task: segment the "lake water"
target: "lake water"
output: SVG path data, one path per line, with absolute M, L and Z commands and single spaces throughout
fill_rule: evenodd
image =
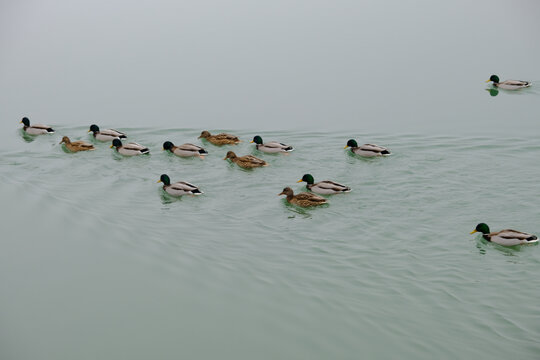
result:
M 540 235 L 538 204 L 540 83 L 538 3 L 529 1 L 438 4 L 425 1 L 403 4 L 399 2 L 274 2 L 258 6 L 242 1 L 193 4 L 165 1 L 136 5 L 125 2 L 70 5 L 62 0 L 52 4 L 7 3 L 0 14 L 1 75 L 0 194 L 1 203 L 0 272 L 0 359 L 328 359 L 389 358 L 412 359 L 537 359 L 540 352 L 540 307 L 538 303 L 540 247 L 500 247 L 468 233 L 481 221 L 495 230 L 509 227 Z M 124 158 L 101 142 L 93 152 L 70 154 L 59 145 L 62 136 L 93 141 L 86 131 L 92 123 L 125 131 L 130 139 L 150 147 L 150 156 Z M 304 210 L 287 204 L 279 194 L 285 186 L 305 192 L 305 183 L 295 183 L 307 172 L 317 181 L 329 179 L 351 186 L 351 193 L 328 196 L 328 206 Z M 162 173 L 200 186 L 203 196 L 171 198 L 156 183 Z M 203 144 L 210 154 L 204 160 L 179 158 L 160 149 L 165 140 Z M 390 148 L 392 156 L 367 160 L 352 155 L 343 148 L 349 138 Z M 539 81 L 528 90 L 490 94 L 486 81 L 493 72 L 505 78 Z M 288 156 L 258 153 L 249 142 L 256 135 L 290 144 L 297 149 Z M 247 171 L 222 159 L 228 150 L 264 158 L 271 166 Z M 218 147 L 196 139 L 202 130 L 233 132 L 244 141 L 238 145 Z M 55 135 L 26 137 L 17 124 L 23 116 L 55 127 Z

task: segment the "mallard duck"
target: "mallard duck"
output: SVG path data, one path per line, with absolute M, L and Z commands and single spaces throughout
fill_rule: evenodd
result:
M 235 136 L 230 134 L 222 133 L 216 135 L 212 135 L 207 131 L 202 131 L 200 136 L 198 137 L 205 139 L 215 145 L 236 144 L 240 142 L 239 138 Z
M 285 153 L 293 151 L 294 149 L 293 147 L 285 144 L 273 141 L 264 144 L 262 138 L 258 135 L 253 138 L 252 142 L 250 143 L 255 143 L 256 149 L 263 152 L 270 153 L 274 153 L 283 152 Z
M 123 139 L 127 138 L 127 135 L 123 133 L 113 129 L 110 129 L 100 130 L 98 126 L 94 124 L 90 126 L 90 128 L 88 132 L 93 132 L 94 139 L 105 142 L 110 141 L 117 138 L 119 139 Z
M 516 80 L 506 80 L 502 82 L 500 82 L 499 76 L 495 75 L 491 75 L 490 79 L 485 82 L 493 82 L 493 85 L 496 87 L 508 90 L 515 90 L 528 87 L 532 85 L 532 83 L 528 81 Z
M 484 239 L 491 242 L 506 246 L 512 246 L 522 244 L 529 244 L 536 243 L 539 241 L 536 235 L 534 235 L 510 229 L 506 229 L 496 232 L 491 233 L 488 225 L 484 223 L 479 223 L 476 227 L 471 233 L 481 232 Z
M 163 150 L 167 150 L 176 155 L 182 157 L 186 157 L 197 156 L 204 160 L 204 155 L 208 155 L 208 152 L 206 150 L 199 146 L 187 143 L 179 146 L 175 146 L 171 141 L 167 141 L 163 143 Z
M 306 182 L 307 189 L 315 193 L 328 195 L 329 194 L 335 194 L 348 192 L 352 189 L 344 185 L 327 180 L 316 183 L 314 183 L 314 177 L 310 174 L 305 174 L 301 179 L 296 182 Z
M 59 144 L 65 144 L 65 146 L 69 151 L 74 152 L 93 150 L 95 150 L 94 146 L 91 144 L 87 142 L 83 141 L 75 141 L 71 142 L 69 138 L 67 136 L 63 136 L 62 140 Z
M 294 195 L 293 190 L 289 187 L 285 187 L 282 192 L 277 195 L 287 195 L 286 200 L 291 204 L 297 205 L 303 207 L 307 207 L 320 205 L 328 203 L 326 199 L 312 193 L 304 192 Z
M 248 155 L 240 157 L 239 157 L 232 151 L 228 151 L 224 160 L 230 159 L 231 161 L 235 163 L 239 166 L 243 168 L 252 168 L 259 167 L 268 166 L 267 162 L 252 155 Z
M 23 117 L 20 123 L 24 124 L 23 129 L 27 134 L 34 135 L 46 134 L 50 134 L 54 133 L 54 130 L 49 126 L 40 124 L 36 124 L 31 126 L 30 123 L 29 119 L 27 117 Z
M 145 154 L 149 154 L 149 150 L 148 148 L 136 143 L 132 142 L 125 145 L 124 146 L 120 140 L 121 139 L 115 138 L 112 142 L 111 148 L 115 147 L 118 153 L 123 154 L 121 155 L 131 156 Z
M 376 145 L 370 144 L 365 144 L 360 146 L 359 147 L 355 139 L 349 139 L 345 148 L 351 147 L 351 151 L 352 153 L 366 157 L 371 157 L 389 155 L 391 154 L 387 148 Z
M 200 195 L 204 193 L 196 186 L 186 182 L 178 182 L 171 184 L 169 176 L 163 173 L 157 183 L 163 182 L 163 190 L 169 194 L 174 196 L 191 195 Z

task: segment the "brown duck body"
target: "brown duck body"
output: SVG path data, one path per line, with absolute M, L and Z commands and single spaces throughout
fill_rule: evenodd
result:
M 286 200 L 291 204 L 297 205 L 303 207 L 308 207 L 321 205 L 327 203 L 326 199 L 312 193 L 303 192 L 295 195 L 292 189 L 286 186 L 279 195 L 287 195 Z
M 65 135 L 60 143 L 60 144 L 64 144 L 67 149 L 72 152 L 95 150 L 94 146 L 91 144 L 84 141 L 70 141 L 70 139 L 66 136 Z
M 237 156 L 233 151 L 229 151 L 224 159 L 224 160 L 229 159 L 233 162 L 237 164 L 239 166 L 246 169 L 258 167 L 268 166 L 267 162 L 252 155 L 248 155 L 240 157 Z
M 222 133 L 216 135 L 212 135 L 207 131 L 203 131 L 199 137 L 205 139 L 211 143 L 215 145 L 217 145 L 238 144 L 240 141 L 238 137 L 230 134 Z

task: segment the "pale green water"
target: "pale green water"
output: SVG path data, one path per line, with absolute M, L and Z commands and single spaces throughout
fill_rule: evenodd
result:
M 263 139 L 283 141 L 297 147 L 290 156 L 260 154 L 271 166 L 246 172 L 222 160 L 228 147 L 206 146 L 210 154 L 205 160 L 179 158 L 161 151 L 162 141 L 197 142 L 198 130 L 127 128 L 128 136 L 151 148 L 150 157 L 124 158 L 116 156 L 108 144 L 99 143 L 93 153 L 67 154 L 58 145 L 61 133 L 86 138 L 86 127 L 58 127 L 58 133 L 27 142 L 14 130 L 0 161 L 4 215 L 0 275 L 4 289 L 0 301 L 2 312 L 2 351 L 6 359 L 187 358 L 379 358 L 452 359 L 535 358 L 540 350 L 540 310 L 537 302 L 540 256 L 539 247 L 504 248 L 483 242 L 468 233 L 482 220 L 494 228 L 511 227 L 539 234 L 537 203 L 540 196 L 537 164 L 540 148 L 535 136 L 505 138 L 371 134 L 356 138 L 388 146 L 394 153 L 391 157 L 367 160 L 351 156 L 342 149 L 350 133 L 262 132 Z M 329 197 L 328 207 L 305 210 L 286 205 L 279 193 L 285 185 L 302 190 L 295 182 L 307 171 L 318 180 L 333 179 L 353 187 L 352 193 Z M 174 200 L 163 194 L 157 180 L 164 171 L 174 180 L 186 180 L 200 186 L 205 195 Z M 239 154 L 252 153 L 251 132 L 234 131 L 245 141 L 234 148 Z
M 257 2 L 240 0 L 176 1 L 79 0 L 9 1 L 0 2 L 0 286 L 0 360 L 189 359 L 538 359 L 540 354 L 539 247 L 501 248 L 468 234 L 479 221 L 487 222 L 493 230 L 510 227 L 540 235 L 539 211 L 540 107 L 540 2 L 535 0 L 421 1 L 324 1 L 312 0 Z M 161 151 L 163 141 L 194 142 L 202 130 L 235 132 L 245 141 L 234 149 L 241 155 L 254 151 L 248 142 L 256 134 L 297 147 L 289 157 L 258 154 L 271 164 L 267 168 L 244 171 L 222 160 L 228 148 L 207 145 L 208 159 L 180 159 Z M 130 139 L 150 147 L 150 157 L 121 158 L 102 142 L 93 153 L 68 154 L 58 144 L 62 136 L 91 140 L 86 131 L 91 123 L 126 131 Z M 287 185 L 298 191 L 305 188 L 296 182 L 305 172 L 352 186 L 352 193 L 330 197 L 327 207 L 304 210 L 289 206 L 277 194 Z M 204 196 L 176 200 L 164 195 L 157 181 L 161 173 L 201 186 Z M 358 159 L 342 150 L 349 137 L 389 147 L 394 155 L 383 159 Z M 533 80 L 531 89 L 491 96 L 484 81 L 493 73 L 504 79 Z M 22 117 L 54 126 L 56 133 L 26 142 L 17 128 Z

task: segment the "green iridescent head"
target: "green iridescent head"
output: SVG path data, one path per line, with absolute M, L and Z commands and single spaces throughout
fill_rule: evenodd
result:
M 252 142 L 261 145 L 259 144 L 263 144 L 263 140 L 262 140 L 261 136 L 257 135 L 253 138 Z
M 481 232 L 483 234 L 489 234 L 490 232 L 490 230 L 487 224 L 483 223 L 479 223 L 476 227 L 474 231 L 471 232 L 471 234 L 473 234 L 477 232 Z
M 296 182 L 306 182 L 308 184 L 314 184 L 314 179 L 312 175 L 310 174 L 304 174 L 302 178 Z
M 490 80 L 489 78 L 488 82 L 491 81 L 495 83 L 499 83 L 500 81 L 499 77 L 496 75 L 491 75 Z
M 117 138 L 116 138 L 112 140 L 112 143 L 111 148 L 114 147 L 118 148 L 121 147 L 122 147 L 122 142 Z
M 351 139 L 349 140 L 348 141 L 345 147 L 345 148 L 350 147 L 358 147 L 358 145 L 356 141 L 357 140 Z
M 163 174 L 160 176 L 160 180 L 158 180 L 158 183 L 161 182 L 165 185 L 170 185 L 170 179 L 168 175 L 167 174 Z
M 168 141 L 167 141 L 163 143 L 163 150 L 167 150 L 171 151 L 172 147 L 173 149 L 174 144 L 172 142 Z

